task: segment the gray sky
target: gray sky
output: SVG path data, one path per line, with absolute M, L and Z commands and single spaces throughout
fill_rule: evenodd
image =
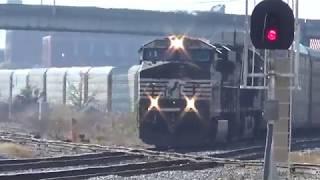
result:
M 56 0 L 56 5 L 81 6 L 93 6 L 105 8 L 119 8 L 138 9 L 155 10 L 168 11 L 183 10 L 188 11 L 203 10 L 201 11 L 209 10 L 213 6 L 219 4 L 226 4 L 226 13 L 233 14 L 244 14 L 245 10 L 245 0 L 174 0 L 176 1 L 170 0 Z M 300 4 L 299 9 L 301 18 L 316 19 L 320 19 L 320 14 L 319 10 L 320 4 L 320 0 L 300 0 Z M 249 13 L 251 13 L 253 9 L 255 1 L 257 3 L 261 1 L 261 0 L 249 0 Z M 41 0 L 23 0 L 24 4 L 40 4 Z M 4 48 L 4 33 L 0 31 L 0 48 Z M 42 0 L 43 3 L 44 4 L 53 4 L 53 0 Z M 0 3 L 6 3 L 7 0 L 0 0 Z M 293 0 L 283 0 L 286 2 L 290 2 Z

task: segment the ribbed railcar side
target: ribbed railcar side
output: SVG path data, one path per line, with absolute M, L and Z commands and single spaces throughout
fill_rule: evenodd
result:
M 311 94 L 310 90 L 311 84 L 310 80 L 311 76 L 311 60 L 308 52 L 306 48 L 302 46 L 301 45 L 300 49 L 299 72 L 298 79 L 299 77 L 299 89 L 294 89 L 293 92 L 293 110 L 292 108 L 293 116 L 293 120 L 292 124 L 294 129 L 298 129 L 307 128 L 311 126 L 311 120 L 309 116 L 309 106 Z
M 7 70 L 0 70 L 0 102 L 3 103 L 9 103 L 10 101 L 10 95 L 12 91 L 11 88 L 12 87 L 11 84 L 12 84 L 11 81 L 13 73 L 13 70 L 9 70 L 5 69 Z
M 13 70 L 0 70 L 0 103 L 1 105 L 0 112 L 3 119 L 7 118 L 9 119 L 11 118 L 11 114 L 12 100 L 12 80 Z
M 45 93 L 46 91 L 46 73 L 48 69 L 46 68 L 39 68 L 35 69 L 30 69 L 28 81 L 28 85 L 32 88 L 31 89 L 35 91 L 39 91 L 39 93 Z
M 87 81 L 86 81 L 88 74 L 89 71 L 91 67 L 70 67 L 72 68 L 68 68 L 66 75 L 66 104 L 69 105 L 80 105 L 82 106 L 85 102 L 85 88 Z
M 27 88 L 29 81 L 28 83 L 30 69 L 18 69 L 13 71 L 12 80 L 12 96 L 15 97 L 18 95 L 20 95 L 23 89 Z
M 320 114 L 320 69 L 320 53 L 317 51 L 316 51 L 309 49 L 309 53 L 311 60 L 312 66 L 311 64 L 312 69 L 311 70 L 312 74 L 311 79 L 311 95 L 310 100 L 311 98 L 310 117 L 312 122 L 311 126 L 313 127 L 311 128 L 319 128 L 320 126 L 320 118 L 319 120 Z
M 47 92 L 46 91 L 47 98 L 48 105 L 59 104 L 57 105 L 66 104 L 66 76 L 68 69 L 69 68 L 49 68 L 46 74 L 46 82 Z
M 111 97 L 113 92 L 112 91 L 112 71 L 114 67 L 110 66 L 104 66 L 102 67 L 93 67 L 89 70 L 88 74 L 88 78 L 87 83 L 88 81 L 87 90 L 87 96 L 88 100 L 90 100 L 92 106 L 98 109 L 103 112 L 109 112 L 111 111 L 112 99 Z
M 139 86 L 138 79 L 138 73 L 141 66 L 140 65 L 136 65 L 131 67 L 130 68 L 128 71 L 128 80 L 129 88 L 130 106 L 130 112 L 137 112 L 138 98 L 138 84 Z
M 129 66 L 124 66 L 120 67 L 117 67 L 113 69 L 112 74 L 112 111 L 115 112 L 130 112 L 131 106 L 130 108 L 130 104 L 129 85 L 128 72 L 130 68 Z

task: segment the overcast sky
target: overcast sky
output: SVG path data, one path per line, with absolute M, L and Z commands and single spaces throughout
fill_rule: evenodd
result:
M 211 7 L 218 4 L 226 4 L 226 13 L 233 14 L 245 14 L 245 0 L 55 0 L 57 5 L 80 6 L 93 6 L 107 8 L 117 8 L 140 9 L 153 10 L 170 11 L 181 10 L 190 11 L 201 10 L 203 11 L 210 10 Z M 320 0 L 300 0 L 299 10 L 300 10 L 300 18 L 316 19 L 320 19 L 320 14 L 319 10 L 320 4 Z M 54 0 L 22 0 L 24 4 L 39 4 L 42 2 L 44 4 L 53 4 Z M 249 0 L 249 13 L 251 13 L 253 9 L 255 1 L 257 3 L 261 1 L 261 0 Z M 4 48 L 4 44 L 3 37 L 4 33 L 2 31 L 0 34 L 0 48 Z M 6 3 L 8 0 L 0 0 L 0 3 Z M 284 0 L 286 2 L 293 0 Z

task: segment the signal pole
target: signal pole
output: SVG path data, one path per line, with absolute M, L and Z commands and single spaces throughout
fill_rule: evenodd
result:
M 299 69 L 299 65 L 298 67 L 299 62 L 300 46 L 300 31 L 299 14 L 299 0 L 296 0 L 295 7 L 296 14 L 295 23 L 295 51 L 296 49 L 294 66 L 295 74 L 295 86 L 298 87 L 299 85 L 298 77 Z
M 273 130 L 274 124 L 274 118 L 269 118 L 268 116 L 267 121 L 267 132 L 266 143 L 264 159 L 264 165 L 263 178 L 264 180 L 268 180 L 270 175 L 271 175 L 270 171 L 271 169 L 270 167 L 272 158 L 271 154 L 272 146 Z M 275 82 L 275 74 L 273 70 L 272 69 L 269 73 L 270 80 L 268 83 L 268 100 L 273 100 L 275 95 L 274 96 Z M 268 57 L 264 60 L 271 60 L 269 55 L 269 51 L 267 50 L 264 52 L 266 53 L 265 57 Z M 270 115 L 270 112 L 264 112 L 268 115 Z M 271 66 L 272 68 L 272 63 Z
M 267 180 L 269 179 L 270 171 L 270 166 L 272 157 L 271 156 L 271 151 L 272 143 L 274 120 L 271 120 L 274 118 L 266 117 L 265 116 L 265 120 L 267 121 L 267 130 L 266 143 L 264 155 L 263 177 L 263 180 Z M 274 79 L 273 74 L 273 70 L 272 73 L 269 69 L 269 74 L 266 75 L 270 78 L 266 78 L 269 79 L 267 93 L 267 103 L 265 104 L 266 108 L 265 112 L 265 113 L 268 117 L 270 114 L 269 112 L 266 112 L 267 111 L 271 108 L 268 103 L 270 99 L 271 100 L 274 99 L 273 94 Z M 265 50 L 265 56 L 264 54 L 265 59 L 264 60 L 268 63 L 264 63 L 267 64 L 271 61 L 268 60 L 271 60 L 269 54 L 269 50 Z
M 268 77 L 269 77 L 268 88 L 267 100 L 265 106 L 265 118 L 267 121 L 267 133 L 264 159 L 264 163 L 263 180 L 267 180 L 271 179 L 273 180 L 278 179 L 278 175 L 272 170 L 276 169 L 276 166 L 273 161 L 273 142 L 274 134 L 273 136 L 275 122 L 279 120 L 279 102 L 276 98 L 276 70 L 274 64 L 274 59 L 272 58 L 269 50 L 266 50 L 266 56 L 265 54 L 266 59 L 269 64 Z
M 288 160 L 288 179 L 292 178 L 291 177 L 291 170 L 290 172 L 291 166 L 291 158 L 290 154 L 291 150 L 292 130 L 293 112 L 292 114 L 293 106 L 292 108 L 293 101 L 292 103 L 293 97 L 293 89 L 299 88 L 299 78 L 298 80 L 299 68 L 300 48 L 300 38 L 301 30 L 300 32 L 299 13 L 299 0 L 292 0 L 292 8 L 295 9 L 295 32 L 294 47 L 292 47 L 291 51 L 292 51 L 291 55 L 290 64 L 290 72 L 293 76 L 290 79 L 290 104 L 289 133 L 288 149 L 289 153 Z
M 244 55 L 243 60 L 244 58 L 243 69 L 243 81 L 244 87 L 247 87 L 248 68 L 248 57 L 249 43 L 248 39 L 249 35 L 249 24 L 248 5 L 249 5 L 248 0 L 246 0 L 246 4 L 245 17 L 245 29 L 244 46 Z
M 289 108 L 287 96 L 283 93 L 288 93 L 283 90 L 283 88 L 288 88 L 288 80 L 286 75 L 288 66 L 290 62 L 285 62 L 285 60 L 281 60 L 282 56 L 278 54 L 271 54 L 270 50 L 288 50 L 292 45 L 293 40 L 296 39 L 295 47 L 297 54 L 299 49 L 298 35 L 295 31 L 298 21 L 295 22 L 293 11 L 286 3 L 281 0 L 264 0 L 255 7 L 251 16 L 251 28 L 250 35 L 253 45 L 258 49 L 266 49 L 265 54 L 265 74 L 268 79 L 268 83 L 267 87 L 268 93 L 267 100 L 264 108 L 264 117 L 267 122 L 267 132 L 265 153 L 264 162 L 264 169 L 263 180 L 278 179 L 278 176 L 276 172 L 276 166 L 272 161 L 283 162 L 288 162 L 288 151 L 283 152 L 283 146 L 288 149 L 288 136 L 283 133 L 288 133 L 288 123 L 283 122 L 289 119 L 288 114 Z M 296 65 L 298 56 L 295 56 L 295 74 L 298 70 Z M 286 141 L 285 143 L 281 142 L 280 139 Z M 280 73 L 280 71 L 285 71 L 284 73 Z M 267 63 L 270 67 L 266 67 Z M 276 132 L 274 133 L 274 126 Z

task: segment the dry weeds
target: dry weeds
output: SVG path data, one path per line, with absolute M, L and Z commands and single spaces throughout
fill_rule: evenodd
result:
M 306 152 L 291 152 L 290 155 L 291 162 L 298 163 L 304 163 L 319 164 L 320 166 L 320 152 L 308 151 L 304 151 Z
M 44 126 L 45 131 L 41 134 L 48 137 L 52 139 L 61 140 L 71 139 L 70 132 L 71 134 L 71 121 L 73 114 L 73 112 L 71 108 L 64 106 L 56 106 L 52 108 L 48 114 L 48 118 L 41 120 L 47 122 L 43 124 Z
M 81 94 L 78 90 L 78 87 L 70 86 L 73 108 L 69 106 L 59 105 L 47 107 L 45 108 L 47 113 L 43 116 L 42 120 L 38 120 L 38 105 L 35 101 L 36 97 L 32 88 L 28 87 L 22 90 L 20 96 L 17 96 L 13 107 L 14 111 L 13 117 L 13 121 L 20 124 L 30 132 L 42 137 L 58 140 L 71 140 L 74 142 L 87 142 L 108 145 L 139 146 L 145 146 L 139 139 L 138 136 L 135 113 L 118 113 L 112 112 L 108 113 L 94 112 L 81 112 L 85 110 L 92 110 L 89 102 L 83 102 Z M 0 110 L 2 109 L 6 112 L 6 107 L 0 107 Z M 1 110 L 0 115 L 3 114 Z
M 34 155 L 32 150 L 27 147 L 21 145 L 10 143 L 3 143 L 1 144 L 0 145 L 0 152 L 1 154 L 16 158 L 32 158 Z
M 138 137 L 137 125 L 135 117 L 135 113 L 113 113 L 115 112 L 104 113 L 94 112 L 90 113 L 78 112 L 69 107 L 60 105 L 59 106 L 51 107 L 47 117 L 40 121 L 37 118 L 37 114 L 33 113 L 34 109 L 30 109 L 26 112 L 15 116 L 18 122 L 21 123 L 32 132 L 46 138 L 58 140 L 72 140 L 75 142 L 81 142 L 99 144 L 108 145 L 135 146 L 144 147 L 146 146 Z M 74 123 L 72 126 L 72 119 L 74 119 Z
M 93 143 L 101 144 L 106 145 L 111 145 L 134 146 L 144 146 L 144 144 L 139 140 L 135 117 L 135 113 L 115 113 L 109 112 L 111 113 L 101 114 L 97 113 L 89 114 L 77 114 L 74 118 L 77 122 L 74 129 L 77 131 L 77 134 L 82 134 Z

